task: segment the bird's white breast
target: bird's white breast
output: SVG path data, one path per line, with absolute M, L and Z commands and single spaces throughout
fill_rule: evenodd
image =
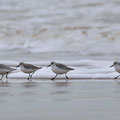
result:
M 55 65 L 52 65 L 51 68 L 54 73 L 59 74 L 64 74 L 68 72 L 68 70 L 65 70 L 60 68 Z
M 116 65 L 115 68 L 116 71 L 120 73 L 120 66 L 118 65 Z

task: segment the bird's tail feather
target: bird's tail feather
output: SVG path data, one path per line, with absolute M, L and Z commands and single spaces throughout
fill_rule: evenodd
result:
M 68 69 L 73 70 L 74 70 L 76 69 L 70 68 Z
M 42 69 L 42 67 L 38 67 L 38 69 Z

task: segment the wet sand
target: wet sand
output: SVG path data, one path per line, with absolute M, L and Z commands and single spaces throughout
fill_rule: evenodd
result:
M 67 120 L 65 119 L 74 120 L 111 120 L 116 119 L 114 120 L 119 120 L 120 116 L 119 112 L 120 110 L 120 81 L 116 81 L 112 80 L 108 81 L 102 80 L 85 80 L 77 81 L 75 80 L 66 82 L 62 80 L 53 82 L 51 81 L 41 81 L 33 80 L 36 82 L 28 82 L 16 80 L 16 82 L 11 80 L 9 83 L 0 83 L 0 119 L 3 120 L 11 120 L 9 119 L 16 120 L 34 120 L 32 119 L 38 120 L 42 119 L 43 120 Z

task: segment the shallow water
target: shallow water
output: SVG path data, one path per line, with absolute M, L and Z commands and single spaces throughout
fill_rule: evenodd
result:
M 35 119 L 37 120 L 41 119 L 48 120 L 67 120 L 65 119 L 74 120 L 81 120 L 79 119 L 86 120 L 91 120 L 89 119 L 96 120 L 111 120 L 116 119 L 114 120 L 119 120 L 120 116 L 119 112 L 120 110 L 120 103 L 119 105 L 120 97 L 120 82 L 118 81 L 103 81 L 105 80 L 99 81 L 88 80 L 84 81 L 72 81 L 67 83 L 64 81 L 58 81 L 52 82 L 48 81 L 44 82 L 45 81 L 39 82 L 30 82 L 32 83 L 26 82 L 11 82 L 7 84 L 5 83 L 0 83 L 0 114 L 0 119 L 5 120 L 11 119 L 16 120 L 16 119 L 21 120 L 19 119 L 27 120 L 27 119 L 31 120 Z

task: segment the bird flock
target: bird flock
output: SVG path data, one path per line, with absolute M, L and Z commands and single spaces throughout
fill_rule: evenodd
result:
M 54 62 L 51 62 L 50 65 L 46 66 L 49 67 L 51 67 L 51 70 L 56 74 L 54 78 L 50 79 L 54 81 L 55 78 L 59 75 L 65 74 L 66 79 L 69 79 L 67 75 L 68 72 L 72 70 L 73 70 L 75 69 L 66 66 L 66 65 Z M 20 70 L 24 73 L 28 74 L 28 79 L 27 77 L 28 81 L 30 81 L 33 75 L 37 70 L 42 69 L 42 67 L 34 66 L 36 65 L 29 64 L 22 62 L 21 61 L 18 66 L 15 67 L 18 68 L 16 67 L 20 67 Z M 2 64 L 0 64 L 0 75 L 2 75 L 1 80 L 0 78 L 1 82 L 4 76 L 5 75 L 6 75 L 6 79 L 8 79 L 8 77 L 7 77 L 9 73 L 13 72 L 13 71 L 17 70 L 17 69 L 9 67 L 9 66 Z M 8 81 L 9 80 L 5 81 L 8 82 Z
M 1 76 L 0 80 L 3 82 L 2 80 L 5 74 L 7 81 L 5 82 L 8 82 L 8 74 L 18 69 L 15 69 L 18 67 L 20 67 L 20 70 L 24 73 L 28 74 L 28 81 L 30 81 L 33 75 L 37 70 L 42 69 L 42 67 L 34 66 L 36 65 L 29 64 L 22 62 L 21 61 L 17 67 L 16 65 L 16 68 L 12 68 L 6 65 L 2 64 L 0 64 L 0 74 L 2 77 Z M 70 79 L 69 78 L 67 75 L 68 72 L 72 70 L 74 70 L 74 69 L 67 66 L 63 64 L 54 62 L 52 62 L 46 67 L 51 67 L 51 69 L 56 75 L 50 80 L 53 80 L 54 81 L 57 76 L 60 75 L 65 74 L 66 79 Z M 109 66 L 111 67 L 109 68 L 114 67 L 116 72 L 120 73 L 120 62 L 114 62 L 113 65 Z M 120 76 L 119 74 L 117 77 L 114 78 L 116 79 Z

